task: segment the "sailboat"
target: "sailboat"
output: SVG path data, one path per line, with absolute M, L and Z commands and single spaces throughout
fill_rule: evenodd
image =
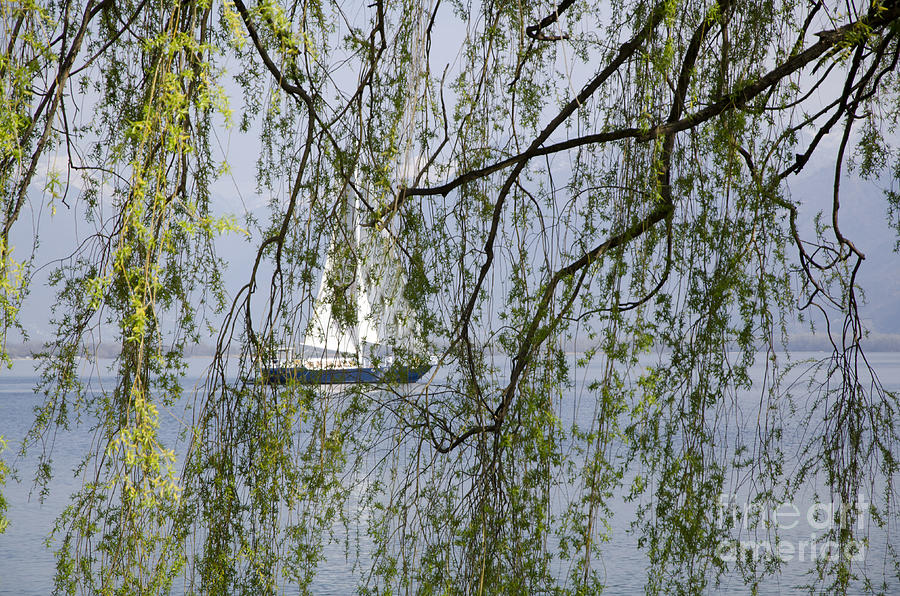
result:
M 314 306 L 307 328 L 300 357 L 296 357 L 293 345 L 279 348 L 276 358 L 262 368 L 262 380 L 269 384 L 298 383 L 302 384 L 411 383 L 418 381 L 431 367 L 422 359 L 415 363 L 403 362 L 403 358 L 414 353 L 413 326 L 402 292 L 405 280 L 394 253 L 390 235 L 384 230 L 377 231 L 361 226 L 359 197 L 349 198 L 345 188 L 342 204 L 343 217 L 332 238 Z

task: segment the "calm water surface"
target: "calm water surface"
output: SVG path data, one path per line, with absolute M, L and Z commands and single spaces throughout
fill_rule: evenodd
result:
M 0 536 L 0 594 L 46 594 L 51 593 L 55 562 L 52 550 L 45 545 L 56 518 L 68 502 L 69 495 L 81 487 L 81 479 L 70 472 L 89 449 L 94 438 L 85 431 L 59 432 L 55 438 L 52 463 L 55 471 L 50 493 L 42 500 L 30 483 L 37 465 L 37 450 L 33 448 L 25 458 L 15 457 L 21 441 L 33 421 L 33 408 L 42 401 L 32 390 L 35 380 L 30 361 L 18 361 L 12 371 L 0 370 L 0 432 L 10 444 L 2 457 L 17 468 L 22 482 L 10 481 L 2 490 L 9 503 L 10 528 Z M 638 548 L 636 537 L 628 530 L 636 505 L 623 500 L 614 506 L 612 524 L 612 539 L 604 548 L 598 567 L 605 576 L 609 594 L 642 593 L 648 564 L 645 553 Z M 761 593 L 795 593 L 794 586 L 805 582 L 803 573 L 809 569 L 809 562 L 795 549 L 817 531 L 813 517 L 807 518 L 811 508 L 820 507 L 812 494 L 801 494 L 795 502 L 787 505 L 780 513 L 787 522 L 783 527 L 793 526 L 783 536 L 794 550 L 781 575 L 766 580 Z M 346 559 L 343 544 L 331 544 L 326 551 L 327 562 L 321 564 L 312 590 L 314 594 L 352 594 L 359 579 Z M 886 548 L 900 546 L 900 540 L 873 533 L 865 558 L 865 565 L 877 578 L 885 574 L 889 583 L 888 593 L 900 593 L 900 582 L 890 569 L 884 569 Z M 868 356 L 886 389 L 900 391 L 900 353 L 873 353 Z M 162 438 L 175 436 L 182 424 L 175 413 L 160 411 Z M 572 404 L 563 403 L 559 411 L 564 419 L 591 415 L 575 397 L 578 388 L 573 391 Z M 749 593 L 738 577 L 726 577 L 715 593 Z M 733 515 L 746 505 L 748 494 L 730 495 Z M 200 378 L 204 363 L 195 362 L 189 374 L 191 378 Z M 759 396 L 748 395 L 746 407 L 750 412 Z M 760 365 L 754 372 L 760 379 L 764 372 Z M 799 438 L 807 429 L 794 428 Z M 784 444 L 788 449 L 793 441 L 787 436 Z

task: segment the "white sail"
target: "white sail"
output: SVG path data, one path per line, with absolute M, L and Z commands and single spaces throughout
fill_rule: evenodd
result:
M 377 308 L 373 308 L 370 289 L 379 285 L 379 274 L 370 271 L 370 264 L 378 262 L 379 242 L 372 242 L 367 230 L 360 225 L 358 197 L 345 202 L 342 226 L 338 227 L 332 239 L 304 344 L 321 352 L 315 355 L 323 358 L 335 352 L 345 356 L 354 356 L 359 363 L 369 358 L 379 345 L 379 319 L 384 313 L 381 304 L 376 299 Z M 355 316 L 338 317 L 333 310 L 338 302 L 345 308 L 355 308 Z M 339 263 L 333 258 L 339 248 L 342 257 Z
M 344 353 L 356 353 L 358 343 L 355 336 L 356 334 L 353 328 L 342 328 L 338 320 L 333 314 L 332 305 L 333 300 L 329 297 L 328 284 L 329 276 L 333 271 L 333 260 L 330 254 L 326 258 L 325 270 L 321 279 L 312 317 L 304 343 L 307 346 L 325 351 Z
M 409 310 L 402 295 L 406 282 L 406 278 L 398 264 L 391 236 L 384 229 L 379 232 L 371 234 L 366 244 L 368 250 L 363 274 L 368 292 L 368 298 L 371 302 L 373 311 L 372 319 L 377 326 L 377 336 L 381 338 L 381 353 L 393 347 L 403 346 L 409 349 L 405 344 L 412 334 L 412 326 L 409 320 Z
M 358 262 L 355 273 L 355 291 L 357 304 L 358 338 L 358 347 L 361 348 L 367 344 L 376 345 L 379 341 L 378 329 L 373 319 L 373 311 L 368 290 L 372 287 L 372 281 L 367 273 L 367 266 L 371 259 L 370 250 L 371 246 L 364 229 L 360 224 L 360 217 L 357 209 L 358 205 L 354 206 L 357 258 Z

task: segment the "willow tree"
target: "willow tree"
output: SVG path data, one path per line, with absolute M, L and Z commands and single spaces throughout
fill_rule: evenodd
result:
M 813 489 L 891 529 L 897 469 L 897 402 L 867 365 L 857 277 L 865 256 L 841 229 L 841 184 L 849 170 L 880 181 L 900 164 L 892 135 L 900 108 L 900 3 L 895 0 L 798 1 L 642 0 L 535 2 L 346 2 L 63 0 L 50 3 L 2 2 L 0 181 L 1 348 L 19 324 L 37 262 L 9 241 L 26 214 L 49 209 L 80 224 L 81 236 L 51 277 L 55 288 L 54 335 L 39 355 L 43 401 L 30 436 L 32 444 L 61 426 L 79 428 L 95 437 L 79 473 L 85 482 L 56 524 L 57 587 L 63 593 L 257 593 L 309 588 L 330 541 L 342 541 L 363 593 L 594 593 L 605 583 L 602 562 L 621 538 L 606 531 L 620 498 L 638 503 L 631 524 L 646 560 L 646 591 L 698 592 L 726 575 L 755 586 L 783 568 L 778 553 L 751 553 L 732 543 L 735 528 L 717 518 L 723 494 L 745 494 L 761 512 Z M 326 257 L 358 268 L 366 256 L 336 246 L 348 200 L 362 205 L 363 225 L 389 239 L 416 336 L 417 356 L 435 362 L 425 382 L 402 387 L 387 383 L 331 388 L 254 384 L 260 364 L 276 346 L 302 341 Z M 813 590 L 878 590 L 881 579 L 848 548 L 864 538 L 853 524 L 835 524 L 817 538 L 841 547 L 810 570 Z M 820 313 L 833 351 L 801 390 L 783 384 L 785 329 L 809 313 Z M 215 183 L 228 175 L 227 135 L 258 147 L 256 186 L 241 191 L 268 200 L 263 211 L 232 213 L 218 204 Z M 832 191 L 815 226 L 789 184 L 811 162 L 833 164 Z M 194 344 L 217 346 L 204 383 L 185 396 L 185 357 Z M 98 345 L 115 346 L 114 387 L 91 384 Z M 159 435 L 159 410 L 191 404 L 177 442 Z M 224 242 L 245 242 L 256 258 L 237 272 L 215 255 Z M 764 360 L 766 375 L 753 385 L 749 367 Z M 62 472 L 42 464 L 38 483 Z M 862 512 L 855 497 L 864 490 L 873 504 Z M 886 193 L 885 207 L 899 208 L 897 194 Z M 792 436 L 798 423 L 814 431 Z

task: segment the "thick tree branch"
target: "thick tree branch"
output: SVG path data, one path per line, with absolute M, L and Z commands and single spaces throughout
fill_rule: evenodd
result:
M 644 27 L 626 43 L 621 46 L 615 56 L 600 73 L 591 80 L 551 121 L 532 142 L 527 153 L 536 151 L 562 123 L 594 94 L 608 78 L 612 76 L 626 60 L 632 56 L 662 20 L 665 14 L 665 2 L 656 5 Z M 455 338 L 451 345 L 451 349 L 461 335 L 460 331 L 468 325 L 482 285 L 493 263 L 494 245 L 505 200 L 518 176 L 525 167 L 526 161 L 520 161 L 515 165 L 513 170 L 508 176 L 497 197 L 492 215 L 491 226 L 484 247 L 486 257 L 473 288 L 469 299 L 462 312 L 456 327 Z
M 542 299 L 514 358 L 510 379 L 501 402 L 494 415 L 498 425 L 503 422 L 515 394 L 519 378 L 543 339 L 536 341 L 540 325 L 546 314 L 559 282 L 586 268 L 607 252 L 628 243 L 637 238 L 660 221 L 673 217 L 674 207 L 670 180 L 671 160 L 676 132 L 672 131 L 667 134 L 663 144 L 662 169 L 658 176 L 659 191 L 662 202 L 645 218 L 620 234 L 599 245 L 574 262 L 556 272 L 544 290 Z M 684 56 L 669 117 L 670 122 L 677 121 L 682 113 L 689 80 L 698 56 L 700 47 L 708 32 L 711 22 L 705 20 L 694 33 Z M 720 7 L 723 13 L 729 9 L 730 0 L 725 0 Z M 573 301 L 581 284 L 581 280 L 570 298 L 569 305 Z M 566 312 L 565 308 L 556 321 Z
M 560 15 L 568 9 L 574 2 L 574 0 L 563 0 L 557 7 L 555 11 L 541 20 L 537 25 L 533 25 L 526 27 L 525 31 L 527 36 L 538 41 L 554 41 L 567 39 L 568 35 L 547 35 L 543 33 L 543 29 L 557 22 Z
M 637 238 L 662 220 L 671 218 L 674 211 L 670 179 L 671 159 L 677 130 L 671 129 L 666 132 L 661 159 L 662 169 L 658 176 L 658 181 L 661 203 L 644 218 L 623 232 L 610 238 L 586 253 L 580 258 L 555 272 L 543 290 L 541 299 L 524 335 L 519 345 L 519 350 L 514 358 L 509 380 L 499 404 L 493 413 L 494 424 L 472 427 L 451 441 L 449 449 L 459 445 L 469 436 L 485 432 L 499 432 L 516 393 L 519 379 L 530 361 L 533 354 L 563 317 L 577 296 L 590 264 L 594 262 L 609 251 L 622 246 Z M 688 85 L 700 48 L 712 22 L 704 21 L 694 33 L 683 58 L 674 98 L 668 122 L 677 122 L 682 113 Z M 548 312 L 550 303 L 560 282 L 571 277 L 578 271 L 583 272 L 562 311 L 541 333 L 541 324 Z M 720 5 L 723 12 L 728 10 L 731 1 L 727 0 Z M 665 277 L 650 294 L 657 293 L 664 283 Z
M 673 132 L 680 132 L 697 126 L 726 112 L 742 108 L 761 93 L 776 85 L 786 77 L 804 68 L 856 34 L 859 27 L 883 28 L 900 16 L 900 7 L 895 2 L 890 8 L 852 24 L 818 33 L 819 41 L 805 50 L 793 56 L 752 83 L 747 84 L 698 111 L 676 121 L 657 125 L 647 129 L 629 127 L 587 135 L 544 146 L 532 144 L 528 150 L 480 169 L 467 172 L 440 186 L 401 189 L 401 203 L 412 196 L 446 196 L 458 187 L 496 172 L 540 156 L 549 155 L 592 144 L 599 144 L 629 139 L 641 142 L 651 141 Z

